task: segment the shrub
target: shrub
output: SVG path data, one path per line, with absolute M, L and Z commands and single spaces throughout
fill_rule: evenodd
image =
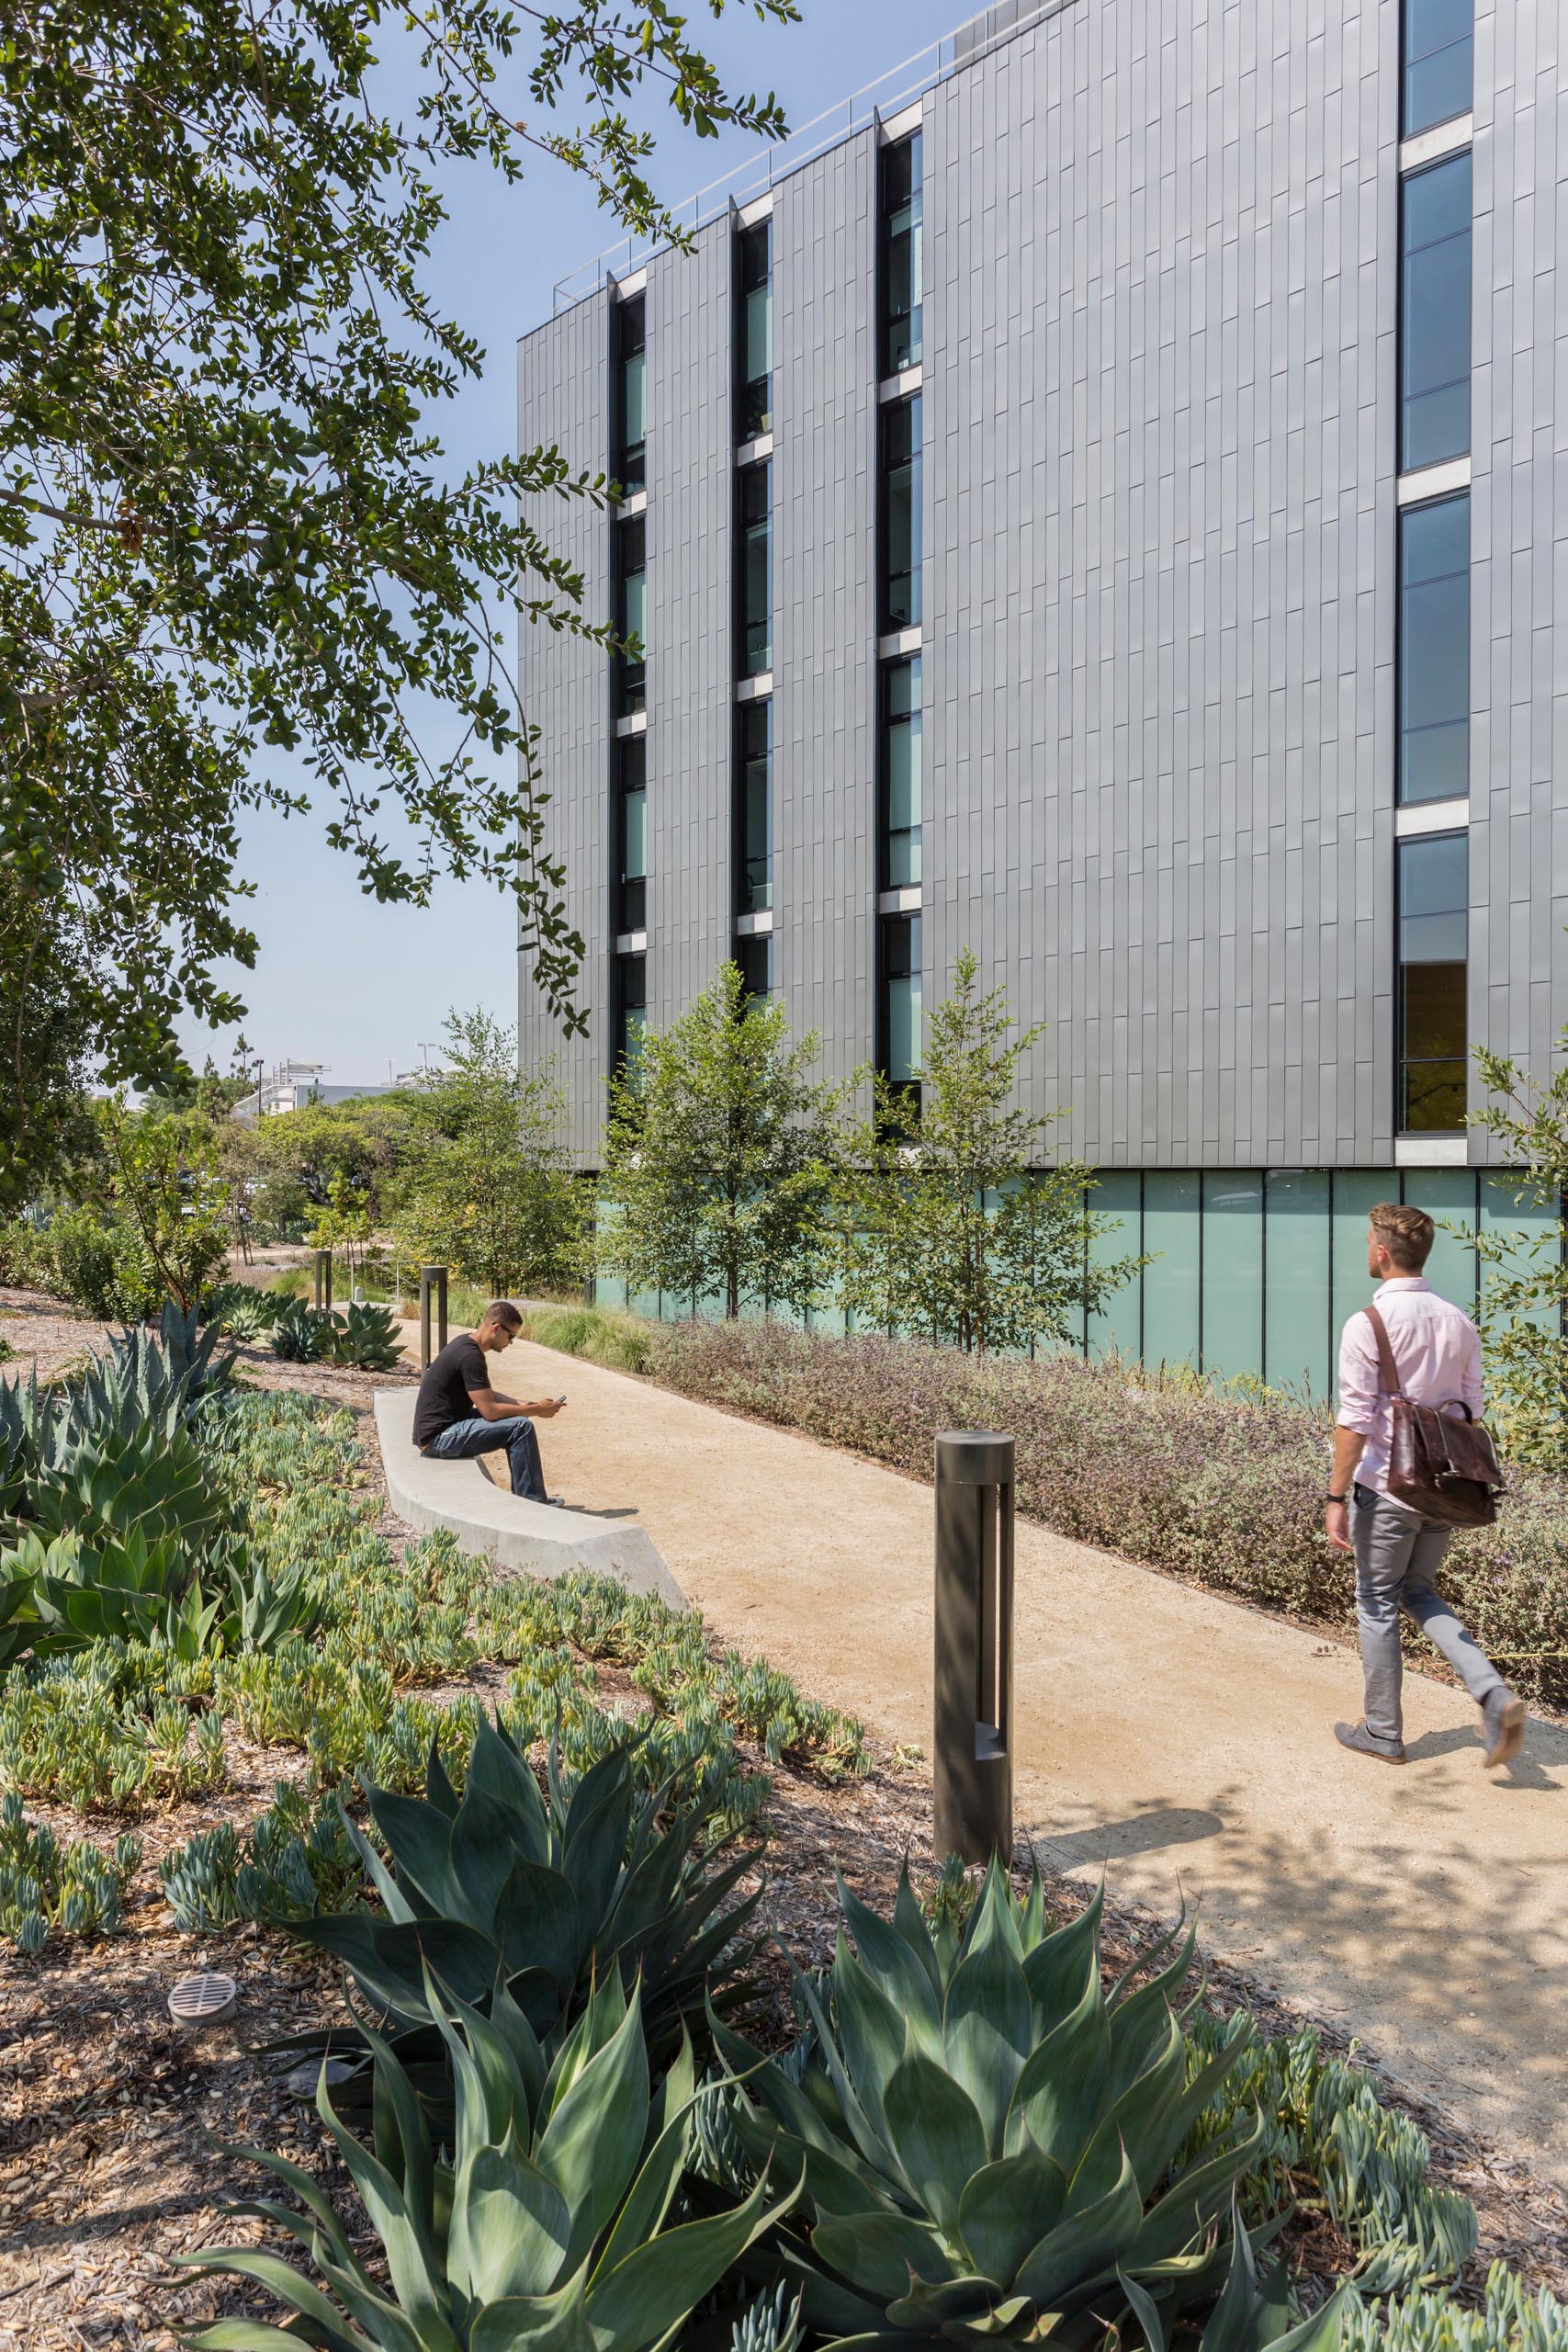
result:
M 112 1933 L 120 1928 L 124 1886 L 141 1860 L 141 1839 L 122 1835 L 107 1856 L 89 1841 L 58 1841 L 47 1826 L 28 1825 L 18 1795 L 11 1792 L 0 1804 L 0 1932 L 11 1936 L 22 1952 L 31 1957 L 42 1949 L 51 1928 L 85 1936 Z
M 1353 1621 L 1353 1568 L 1323 1539 L 1321 1500 L 1328 1460 L 1327 1410 L 1290 1394 L 1148 1374 L 1116 1361 L 1087 1363 L 1072 1356 L 973 1359 L 953 1351 L 863 1334 L 836 1340 L 773 1322 L 648 1324 L 649 1372 L 679 1393 L 761 1418 L 876 1458 L 919 1478 L 931 1476 L 933 1433 L 947 1427 L 992 1427 L 1016 1436 L 1018 1508 L 1070 1535 L 1266 1605 L 1348 1630 Z M 1446 1586 L 1473 1632 L 1525 1695 L 1568 1704 L 1568 1488 L 1550 1474 L 1515 1469 L 1495 1527 L 1458 1532 L 1448 1554 Z
M 527 1311 L 523 1335 L 533 1342 L 615 1369 L 635 1374 L 648 1373 L 652 1351 L 649 1326 L 638 1318 L 592 1306 L 537 1306 Z
M 395 1317 L 387 1306 L 352 1301 L 338 1317 L 334 1316 L 333 1353 L 337 1362 L 360 1369 L 378 1371 L 392 1369 L 402 1357 L 403 1350 Z
M 334 1336 L 333 1318 L 300 1301 L 283 1307 L 273 1325 L 271 1342 L 273 1353 L 281 1361 L 308 1363 L 330 1358 L 333 1352 Z

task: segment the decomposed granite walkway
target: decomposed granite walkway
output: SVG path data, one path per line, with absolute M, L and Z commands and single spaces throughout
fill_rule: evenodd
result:
M 1475 2128 L 1529 2150 L 1550 2179 L 1568 2181 L 1568 1732 L 1537 1724 L 1521 1762 L 1495 1776 L 1483 1772 L 1473 1710 L 1464 1693 L 1420 1675 L 1406 1681 L 1407 1767 L 1397 1771 L 1343 1754 L 1332 1738 L 1335 1719 L 1359 1713 L 1359 1665 L 1351 1650 L 1021 1521 L 1018 1523 L 1016 1642 L 1017 1820 L 1048 1859 L 1166 1915 L 1196 1899 L 1206 1944 L 1363 2040 L 1391 2071 Z M 931 1742 L 931 1489 L 876 1465 L 530 1345 L 517 1345 L 499 1374 L 512 1394 L 567 1394 L 567 1410 L 540 1430 L 547 1481 L 579 1509 L 637 1513 L 688 1597 L 721 1636 L 789 1671 L 815 1696 L 854 1712 L 886 1738 Z

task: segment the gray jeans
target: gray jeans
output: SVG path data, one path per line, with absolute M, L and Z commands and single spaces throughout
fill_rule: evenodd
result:
M 1479 1705 L 1503 1679 L 1434 1586 L 1452 1531 L 1445 1523 L 1422 1517 L 1357 1484 L 1350 1518 L 1357 1572 L 1358 1617 L 1365 1681 L 1364 1712 L 1368 1733 L 1390 1749 L 1402 1744 L 1400 1610 L 1403 1606 L 1457 1672 Z

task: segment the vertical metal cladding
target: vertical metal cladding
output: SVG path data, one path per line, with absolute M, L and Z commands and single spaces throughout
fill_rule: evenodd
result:
M 1050 1023 L 1029 1079 L 1033 1106 L 1070 1105 L 1059 1142 L 1108 1170 L 1387 1170 L 1395 1154 L 1396 876 L 1401 12 L 1344 6 L 1309 23 L 1288 0 L 1217 12 L 1156 0 L 1071 0 L 1033 16 L 1004 7 L 923 100 L 922 610 L 924 968 L 934 993 L 969 944 L 1025 1022 Z M 1557 610 L 1568 587 L 1568 481 L 1557 379 L 1568 101 L 1561 11 L 1477 0 L 1473 52 L 1469 924 L 1471 1035 L 1546 1073 L 1568 1002 L 1568 672 L 1556 653 Z M 772 212 L 773 968 L 794 1027 L 822 1032 L 827 1068 L 847 1073 L 874 1051 L 877 868 L 877 149 L 869 126 L 779 181 Z M 729 949 L 737 913 L 733 463 L 735 234 L 727 221 L 649 268 L 647 402 L 649 687 L 648 910 L 651 1018 L 669 1019 Z M 602 655 L 525 628 L 523 666 L 597 1007 L 609 956 L 607 686 Z M 523 348 L 523 433 L 595 469 L 605 463 L 606 305 L 589 301 L 537 330 Z M 594 616 L 608 611 L 604 521 L 552 502 L 541 524 L 584 571 Z M 592 1158 L 605 1054 L 602 1024 L 591 1053 L 567 1052 L 577 1148 Z M 1461 69 L 1423 51 L 1422 132 Z M 525 1036 L 552 1042 L 524 983 Z

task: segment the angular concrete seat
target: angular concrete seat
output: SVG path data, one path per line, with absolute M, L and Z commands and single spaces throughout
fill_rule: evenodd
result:
M 450 1529 L 465 1552 L 492 1555 L 502 1569 L 548 1580 L 579 1568 L 615 1575 L 633 1592 L 653 1595 L 680 1609 L 686 1606 L 683 1595 L 644 1528 L 634 1521 L 610 1521 L 584 1513 L 525 1500 L 490 1480 L 479 1460 L 446 1461 L 425 1458 L 414 1445 L 412 1433 L 416 1390 L 410 1386 L 374 1394 L 376 1422 L 391 1510 L 416 1530 Z

